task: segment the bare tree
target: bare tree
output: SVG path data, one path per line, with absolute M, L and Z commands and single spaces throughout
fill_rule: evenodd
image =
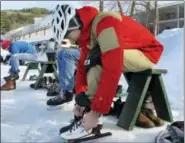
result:
M 130 17 L 132 17 L 134 13 L 134 9 L 136 4 L 136 2 L 137 1 L 133 0 L 131 6 Z
M 117 0 L 117 2 L 119 10 L 120 13 L 123 14 L 123 10 L 121 4 L 119 0 Z
M 155 5 L 154 8 L 155 14 L 154 27 L 154 35 L 156 36 L 157 35 L 158 27 L 158 16 L 159 18 L 158 9 L 158 4 L 156 0 L 154 4 Z
M 149 25 L 149 18 L 151 11 L 151 1 L 147 1 L 146 4 L 146 9 L 145 7 L 146 13 L 146 18 L 145 25 L 148 29 Z
M 103 0 L 100 0 L 99 3 L 99 10 L 102 11 L 103 11 L 104 7 L 104 3 Z

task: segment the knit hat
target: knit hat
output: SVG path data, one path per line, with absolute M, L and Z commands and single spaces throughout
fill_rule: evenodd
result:
M 11 43 L 11 41 L 10 40 L 7 40 L 3 41 L 2 45 L 2 49 L 8 49 Z

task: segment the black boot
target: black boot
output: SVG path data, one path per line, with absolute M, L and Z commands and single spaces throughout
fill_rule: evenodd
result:
M 47 103 L 47 105 L 54 106 L 61 105 L 68 102 L 72 101 L 73 97 L 73 93 L 69 92 L 64 90 L 64 91 L 61 90 L 60 94 L 57 96 L 48 100 Z
M 48 89 L 47 96 L 56 96 L 60 94 L 60 88 L 58 84 L 59 83 L 55 83 Z
M 74 119 L 70 121 L 72 122 L 70 124 L 66 126 L 61 128 L 59 133 L 61 134 L 67 131 L 73 127 L 75 123 L 79 122 L 82 118 L 83 117 L 80 117 L 74 116 Z
M 47 77 L 43 77 L 43 78 L 41 82 L 41 86 L 42 88 L 46 88 L 47 90 Z
M 12 74 L 6 77 L 4 77 L 5 82 L 6 81 L 13 80 L 18 80 L 19 78 L 19 77 L 18 73 L 12 73 Z

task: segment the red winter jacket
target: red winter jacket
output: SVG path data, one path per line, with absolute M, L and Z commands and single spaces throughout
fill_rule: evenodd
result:
M 103 39 L 99 37 L 106 30 L 114 28 L 114 33 L 109 35 L 110 39 L 116 37 L 118 42 L 117 47 L 113 47 L 113 49 L 105 51 L 102 50 L 101 55 L 103 71 L 102 72 L 98 88 L 91 105 L 92 110 L 103 114 L 109 112 L 112 101 L 116 93 L 116 89 L 122 72 L 123 66 L 123 49 L 138 49 L 142 51 L 147 58 L 156 64 L 158 62 L 161 55 L 163 51 L 163 47 L 147 29 L 137 22 L 131 18 L 123 15 L 120 21 L 116 18 L 108 15 L 101 19 L 96 26 L 96 30 L 95 34 L 97 37 L 97 41 L 102 48 L 106 46 L 106 41 L 100 42 L 99 39 Z M 85 61 L 89 51 L 88 45 L 90 45 L 92 24 L 93 20 L 98 16 L 99 12 L 96 8 L 85 6 L 85 7 L 78 9 L 77 12 L 82 22 L 82 29 L 80 38 L 78 40 L 79 47 L 81 48 L 81 53 L 79 62 L 77 70 L 76 85 L 76 93 L 85 92 L 87 88 L 86 74 L 84 68 L 84 61 Z

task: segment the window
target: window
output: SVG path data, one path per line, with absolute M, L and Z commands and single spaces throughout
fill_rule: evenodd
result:
M 159 33 L 160 33 L 165 30 L 170 29 L 177 28 L 177 22 L 166 22 L 164 23 L 160 23 L 159 26 Z
M 162 21 L 166 20 L 177 19 L 177 6 L 170 6 L 172 7 L 168 7 L 163 9 L 159 9 L 159 20 Z
M 179 22 L 179 28 L 182 28 L 184 25 L 184 21 L 182 20 L 180 21 Z
M 181 5 L 179 7 L 179 18 L 184 18 L 184 7 L 185 6 Z

